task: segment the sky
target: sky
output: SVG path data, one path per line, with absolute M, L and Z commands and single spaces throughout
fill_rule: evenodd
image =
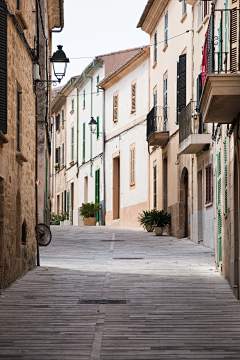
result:
M 70 60 L 65 77 L 62 81 L 61 85 L 65 84 L 72 76 L 79 75 L 90 62 L 92 58 L 75 60 L 70 58 L 87 57 L 93 57 L 102 54 L 149 44 L 150 40 L 149 35 L 136 27 L 139 20 L 147 3 L 147 0 L 87 0 L 64 0 L 64 28 L 62 32 L 53 34 L 53 42 L 52 51 L 55 52 L 58 45 L 63 45 L 63 49 Z

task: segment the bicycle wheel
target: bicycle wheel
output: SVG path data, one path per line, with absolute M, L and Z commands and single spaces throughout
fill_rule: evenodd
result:
M 42 223 L 38 224 L 38 237 L 39 245 L 42 246 L 48 246 L 52 239 L 52 234 L 50 228 L 46 225 Z

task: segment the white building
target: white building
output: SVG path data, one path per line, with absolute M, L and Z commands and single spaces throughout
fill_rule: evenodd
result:
M 146 140 L 146 116 L 149 110 L 149 47 L 140 50 L 101 81 L 98 85 L 105 90 L 106 118 L 105 116 L 106 130 L 105 136 L 106 166 L 106 225 L 118 225 L 135 227 L 139 226 L 138 219 L 139 213 L 143 210 L 149 209 L 148 192 L 148 146 Z

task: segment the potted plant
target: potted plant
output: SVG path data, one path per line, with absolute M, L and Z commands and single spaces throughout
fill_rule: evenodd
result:
M 60 225 L 60 216 L 58 216 L 53 212 L 51 215 L 50 221 L 50 225 Z
M 56 173 L 59 169 L 59 163 L 55 163 L 54 168 Z
M 83 218 L 83 222 L 85 226 L 95 226 L 96 224 L 96 220 L 95 213 L 97 213 L 101 208 L 101 204 L 97 203 L 96 204 L 92 203 L 82 203 L 82 205 L 79 209 L 79 213 Z
M 153 232 L 154 228 L 154 224 L 153 219 L 151 215 L 152 214 L 152 210 L 145 210 L 147 211 L 143 211 L 138 218 L 138 220 L 141 226 L 143 226 L 143 228 L 149 232 Z
M 155 232 L 157 236 L 161 236 L 163 232 L 163 230 L 166 226 L 171 224 L 171 214 L 162 210 L 152 210 L 152 214 L 151 214 L 153 222 L 155 226 Z
M 71 224 L 71 220 L 69 214 L 69 212 L 66 212 L 64 215 L 64 225 L 66 226 L 70 226 Z

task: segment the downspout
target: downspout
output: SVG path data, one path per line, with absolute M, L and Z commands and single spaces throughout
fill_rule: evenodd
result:
M 78 172 L 79 172 L 78 168 L 79 164 L 78 161 L 78 151 L 79 129 L 79 90 L 77 87 L 77 162 L 76 160 L 77 164 L 77 171 L 76 176 L 78 179 Z M 70 84 L 74 89 L 75 87 L 73 83 L 72 85 L 72 77 L 70 80 Z
M 102 65 L 95 65 L 95 60 L 93 60 L 92 64 L 94 68 L 102 68 Z
M 93 176 L 92 173 L 92 168 L 93 164 L 92 159 L 92 124 L 90 127 L 90 174 L 91 178 Z M 83 77 L 86 78 L 92 79 L 91 80 L 91 118 L 92 116 L 92 107 L 93 103 L 92 105 L 93 93 L 93 77 L 91 76 L 86 76 L 85 71 L 83 73 Z
M 63 17 L 63 0 L 59 0 L 59 4 L 60 18 L 60 29 L 58 30 L 51 30 L 52 33 L 56 32 L 59 33 L 63 30 L 63 24 L 64 26 Z

